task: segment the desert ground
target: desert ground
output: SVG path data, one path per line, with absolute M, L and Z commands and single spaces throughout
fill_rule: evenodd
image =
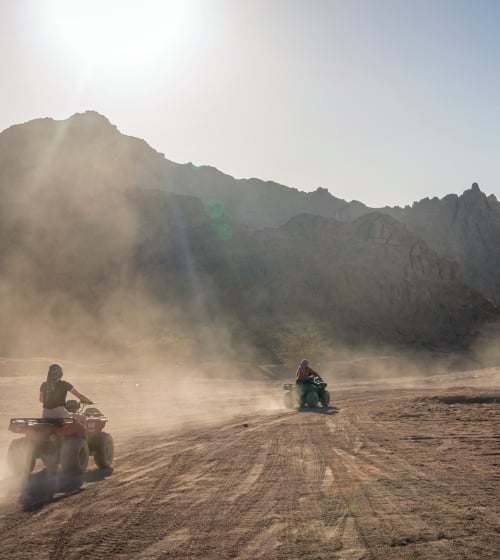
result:
M 15 436 L 6 430 L 11 417 L 39 416 L 38 389 L 50 360 L 42 359 L 0 361 L 0 465 L 0 559 L 5 560 L 58 560 L 275 559 L 498 559 L 500 546 L 500 367 L 415 378 L 383 379 L 352 382 L 336 379 L 335 372 L 323 372 L 333 398 L 329 410 L 286 410 L 283 405 L 283 377 L 242 381 L 181 371 L 178 375 L 127 373 L 104 365 L 64 364 L 66 378 L 96 401 L 109 420 L 107 430 L 116 440 L 114 467 L 100 471 L 92 462 L 83 478 L 49 473 L 39 463 L 27 481 L 19 482 L 5 467 L 6 447 Z

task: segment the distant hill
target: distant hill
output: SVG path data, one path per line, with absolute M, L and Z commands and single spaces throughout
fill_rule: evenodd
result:
M 110 351 L 158 352 L 184 359 L 198 355 L 230 354 L 243 358 L 257 355 L 279 359 L 298 347 L 320 351 L 336 345 L 388 344 L 422 348 L 464 348 L 472 343 L 482 325 L 497 318 L 499 310 L 475 290 L 464 284 L 460 266 L 441 256 L 454 245 L 450 240 L 434 248 L 415 233 L 419 223 L 404 226 L 418 210 L 392 209 L 378 213 L 357 202 L 345 203 L 321 189 L 311 194 L 255 179 L 238 181 L 214 169 L 171 163 L 141 140 L 123 135 L 105 117 L 90 111 L 59 122 L 44 118 L 10 128 L 0 134 L 0 352 L 47 352 L 47 348 L 67 352 L 98 347 Z M 474 217 L 467 221 L 467 208 L 480 209 L 490 224 L 496 203 L 475 190 L 473 196 L 484 202 L 464 206 L 458 213 L 465 228 L 472 227 Z M 422 228 L 438 238 L 437 228 Z

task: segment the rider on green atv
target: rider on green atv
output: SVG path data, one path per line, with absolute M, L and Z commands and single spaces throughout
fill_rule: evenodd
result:
M 303 395 L 307 390 L 307 386 L 312 384 L 314 378 L 316 378 L 320 381 L 323 381 L 320 375 L 315 371 L 309 367 L 309 363 L 307 359 L 303 359 L 297 369 L 296 374 L 296 382 L 297 388 Z M 321 401 L 322 396 L 321 394 L 318 395 Z M 320 390 L 323 391 L 324 389 Z

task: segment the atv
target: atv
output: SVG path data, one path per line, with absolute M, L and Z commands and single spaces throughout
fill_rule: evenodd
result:
M 114 454 L 114 445 L 112 436 L 103 431 L 107 418 L 96 408 L 87 408 L 86 404 L 71 400 L 64 405 L 71 415 L 63 418 L 11 418 L 9 426 L 9 430 L 17 434 L 24 434 L 24 437 L 15 439 L 10 442 L 7 453 L 7 462 L 13 473 L 23 476 L 28 476 L 32 471 L 38 457 L 49 470 L 61 470 L 66 473 L 81 474 L 88 468 L 89 456 L 93 456 L 96 464 L 99 468 L 106 468 L 111 466 Z
M 286 391 L 284 395 L 284 403 L 286 408 L 304 407 L 313 408 L 317 407 L 320 401 L 324 409 L 327 409 L 330 402 L 330 395 L 327 389 L 327 383 L 312 375 L 309 383 L 298 385 L 294 383 L 284 383 L 282 388 Z

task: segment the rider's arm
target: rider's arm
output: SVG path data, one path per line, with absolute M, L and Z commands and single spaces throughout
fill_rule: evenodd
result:
M 312 370 L 310 367 L 308 372 L 310 376 L 311 375 L 318 378 L 321 381 L 323 381 L 321 377 L 316 371 Z
M 73 387 L 70 391 L 71 393 L 77 397 L 80 401 L 85 403 L 88 404 L 94 404 L 93 401 L 78 391 Z
M 46 385 L 46 382 L 44 382 L 40 385 L 39 402 L 41 402 L 43 405 L 44 401 L 44 397 Z

